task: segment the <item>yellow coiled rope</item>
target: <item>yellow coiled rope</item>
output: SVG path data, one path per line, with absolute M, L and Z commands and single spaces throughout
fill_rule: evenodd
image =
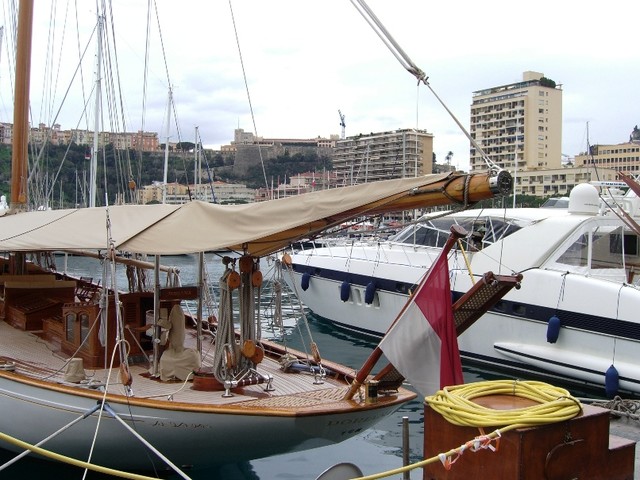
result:
M 499 380 L 472 383 L 456 386 L 446 387 L 435 394 L 426 398 L 425 402 L 448 421 L 455 425 L 480 428 L 487 427 L 503 427 L 483 436 L 481 440 L 473 439 L 463 445 L 425 460 L 396 469 L 358 478 L 357 480 L 372 480 L 387 477 L 422 467 L 428 464 L 456 457 L 469 448 L 478 447 L 485 448 L 490 441 L 500 438 L 503 433 L 514 429 L 554 423 L 571 419 L 580 413 L 582 408 L 579 400 L 572 396 L 567 390 L 537 381 Z M 472 399 L 491 395 L 511 395 L 526 398 L 537 403 L 529 407 L 504 410 L 496 410 L 482 406 L 472 401 Z
M 581 410 L 581 405 L 579 401 L 570 395 L 569 391 L 542 382 L 510 380 L 500 380 L 474 383 L 444 388 L 432 396 L 426 398 L 426 402 L 437 412 L 450 422 L 456 425 L 477 427 L 494 426 L 509 426 L 504 431 L 516 428 L 560 422 L 575 417 Z M 499 410 L 484 407 L 473 402 L 472 399 L 490 395 L 510 395 L 525 398 L 537 402 L 536 405 L 519 409 Z

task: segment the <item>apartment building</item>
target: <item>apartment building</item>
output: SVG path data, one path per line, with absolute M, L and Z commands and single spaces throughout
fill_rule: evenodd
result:
M 590 147 L 588 152 L 583 152 L 575 156 L 575 162 L 576 166 L 592 166 L 596 168 L 608 168 L 634 175 L 640 174 L 640 131 L 637 126 L 633 130 L 630 136 L 629 142 L 612 145 L 594 145 Z
M 488 157 L 497 165 L 511 172 L 542 168 L 555 169 L 561 168 L 562 111 L 562 87 L 538 72 L 526 71 L 521 82 L 493 87 L 473 92 L 471 109 L 470 132 L 471 136 Z M 480 152 L 472 146 L 470 152 L 470 171 L 486 170 L 486 164 Z
M 153 203 L 161 203 L 163 200 L 163 193 L 166 188 L 165 203 L 170 204 L 182 204 L 196 199 L 206 202 L 212 203 L 229 204 L 250 203 L 254 201 L 255 197 L 255 191 L 243 184 L 235 184 L 217 181 L 210 184 L 190 185 L 181 184 L 176 182 L 168 183 L 165 185 L 161 182 L 154 182 L 150 185 L 143 186 L 138 193 L 140 203 L 144 204 Z
M 574 167 L 568 167 L 552 169 L 536 169 L 516 172 L 514 176 L 515 189 L 516 195 L 530 195 L 540 197 L 547 197 L 568 196 L 572 188 L 581 183 L 598 182 L 618 182 L 617 171 L 609 168 L 595 168 L 592 166 L 576 166 Z
M 345 184 L 356 184 L 388 179 L 418 176 L 432 173 L 433 155 L 433 135 L 424 130 L 410 129 L 399 129 L 399 130 L 358 135 L 337 141 L 333 154 L 333 168 L 337 175 L 342 178 Z
M 42 122 L 37 126 L 29 129 L 29 142 L 39 146 L 48 143 L 54 145 L 68 145 L 72 142 L 79 145 L 93 146 L 94 138 L 94 131 L 79 129 L 62 130 L 59 124 L 54 124 L 51 128 Z M 98 143 L 100 148 L 111 143 L 120 150 L 131 149 L 153 152 L 160 150 L 160 144 L 157 132 L 122 132 L 118 133 L 108 132 L 98 132 Z M 7 145 L 12 145 L 13 125 L 9 123 L 0 123 L 0 142 Z

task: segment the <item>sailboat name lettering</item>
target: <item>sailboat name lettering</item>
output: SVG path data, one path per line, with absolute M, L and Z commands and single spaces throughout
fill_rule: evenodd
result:
M 362 423 L 369 423 L 373 419 L 378 419 L 384 417 L 383 415 L 373 415 L 375 416 L 370 416 L 355 418 L 347 419 L 336 421 L 334 420 L 327 423 L 328 427 L 351 425 Z
M 170 421 L 166 422 L 159 420 L 152 424 L 152 426 L 179 428 L 198 429 L 208 429 L 212 428 L 212 426 L 199 423 L 172 422 Z

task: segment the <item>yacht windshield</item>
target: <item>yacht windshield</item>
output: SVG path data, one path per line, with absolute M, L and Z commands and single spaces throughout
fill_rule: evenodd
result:
M 443 247 L 449 235 L 452 224 L 457 224 L 463 227 L 469 234 L 465 239 L 471 250 L 478 250 L 511 234 L 520 229 L 521 225 L 516 224 L 513 220 L 502 217 L 489 216 L 455 217 L 450 216 L 430 219 L 424 217 L 416 223 L 407 227 L 389 239 L 395 242 L 434 247 Z

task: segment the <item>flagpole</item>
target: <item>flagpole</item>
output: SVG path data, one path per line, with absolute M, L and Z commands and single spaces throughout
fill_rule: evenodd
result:
M 375 365 L 382 355 L 382 350 L 378 344 L 358 372 L 349 390 L 345 395 L 344 400 L 351 400 L 355 394 L 366 379 Z M 446 257 L 460 238 L 465 237 L 468 233 L 464 228 L 457 224 L 451 226 L 449 236 L 438 257 L 438 259 L 444 256 Z M 410 302 L 408 300 L 387 331 L 388 332 L 402 315 Z M 423 284 L 430 275 L 431 267 L 423 277 L 418 288 Z M 432 265 L 437 264 L 435 260 Z

